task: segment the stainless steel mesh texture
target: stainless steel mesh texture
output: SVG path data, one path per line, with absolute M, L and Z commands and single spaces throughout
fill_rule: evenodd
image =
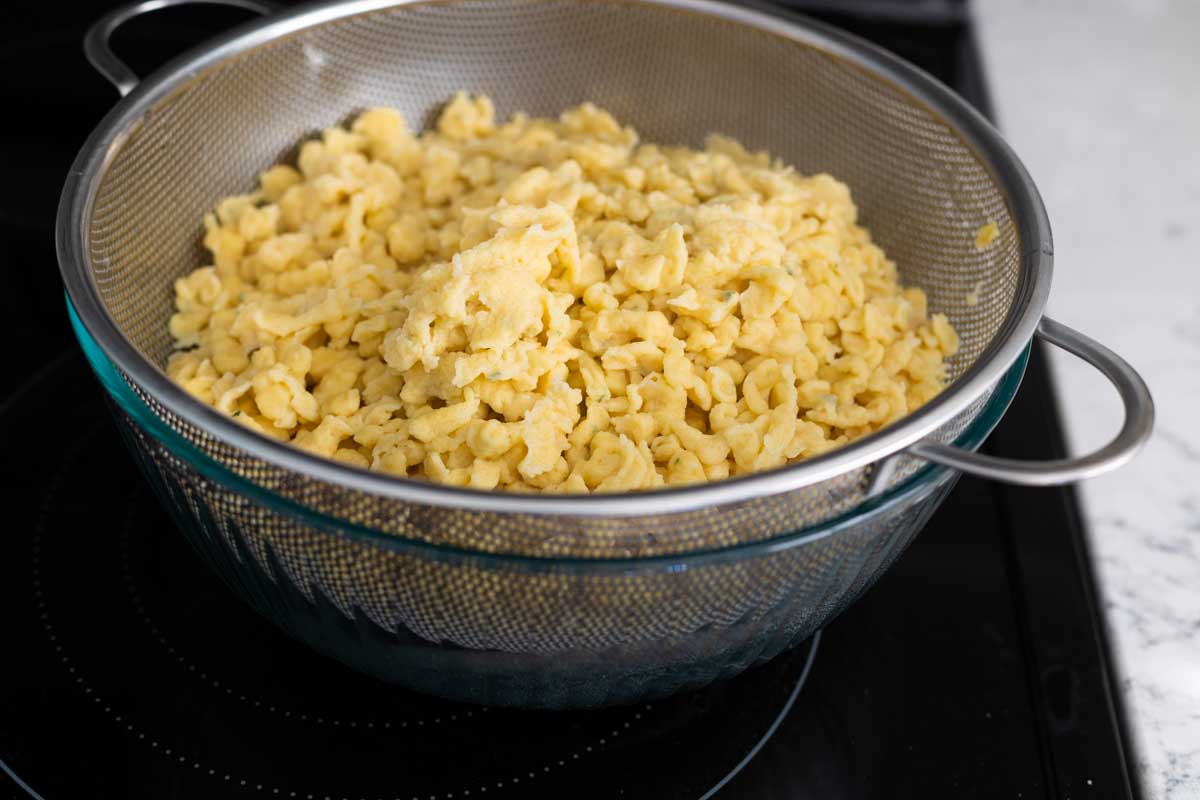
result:
M 489 704 L 556 708 L 619 704 L 664 695 L 733 675 L 807 638 L 862 594 L 906 547 L 953 485 L 954 473 L 946 472 L 893 505 L 787 548 L 744 555 L 730 552 L 679 561 L 632 563 L 619 569 L 596 570 L 585 565 L 453 554 L 439 556 L 418 550 L 376 546 L 304 525 L 198 474 L 118 409 L 122 431 L 147 478 L 195 548 L 238 594 L 264 615 L 316 649 L 369 674 L 441 696 Z
M 849 184 L 875 238 L 901 266 L 906 280 L 927 289 L 931 308 L 947 312 L 964 340 L 951 372 L 957 376 L 982 352 L 1011 308 L 1019 273 L 1019 243 L 1007 209 L 991 172 L 953 130 L 901 89 L 832 54 L 722 19 L 658 6 L 584 0 L 468 0 L 464 2 L 411 4 L 335 20 L 256 48 L 196 77 L 151 109 L 115 151 L 96 193 L 88 233 L 94 275 L 105 303 L 127 337 L 152 361 L 162 364 L 172 345 L 165 323 L 171 309 L 172 279 L 200 265 L 199 221 L 221 196 L 251 189 L 258 171 L 291 155 L 299 141 L 372 105 L 395 105 L 412 121 L 426 121 L 455 90 L 465 87 L 491 95 L 501 116 L 520 110 L 548 116 L 589 99 L 636 125 L 645 140 L 699 145 L 711 131 L 731 134 L 753 148 L 764 148 L 805 172 L 830 172 Z M 983 253 L 972 247 L 975 231 L 989 219 L 998 222 L 1002 236 Z M 979 284 L 979 304 L 968 307 L 966 297 Z
M 398 6 L 331 21 L 245 52 L 197 76 L 149 110 L 114 152 L 96 194 L 88 232 L 92 267 L 103 301 L 127 338 L 152 362 L 163 364 L 171 345 L 166 323 L 172 309 L 172 280 L 202 263 L 198 222 L 220 196 L 249 189 L 258 171 L 290 155 L 303 138 L 372 105 L 396 105 L 412 121 L 426 121 L 455 89 L 465 87 L 490 94 L 502 115 L 519 110 L 550 115 L 590 98 L 636 126 L 647 140 L 699 144 L 708 132 L 723 132 L 778 155 L 804 172 L 830 171 L 851 185 L 867 226 L 901 267 L 905 281 L 926 288 L 932 308 L 946 312 L 962 337 L 962 349 L 950 363 L 952 378 L 966 370 L 988 345 L 1011 308 L 1019 273 L 1019 243 L 1005 203 L 988 169 L 952 129 L 902 90 L 830 53 L 711 16 L 651 5 L 569 0 L 473 0 Z M 867 476 L 863 470 L 768 499 L 650 519 L 520 516 L 424 507 L 309 478 L 250 455 L 169 414 L 149 396 L 144 397 L 177 431 L 238 473 L 324 513 L 399 534 L 489 551 L 595 556 L 672 552 L 767 537 L 844 512 L 862 500 Z M 973 247 L 974 232 L 989 219 L 999 223 L 1001 238 L 986 252 Z M 970 423 L 986 396 L 938 433 L 949 441 Z M 920 465 L 907 459 L 897 481 Z M 981 285 L 976 306 L 966 297 Z
M 172 281 L 202 263 L 199 221 L 221 196 L 250 189 L 257 172 L 294 154 L 297 142 L 370 106 L 392 105 L 420 125 L 458 88 L 489 94 L 503 116 L 519 110 L 547 116 L 589 99 L 634 125 L 646 140 L 697 145 L 713 131 L 769 151 L 805 172 L 829 172 L 850 184 L 865 223 L 900 268 L 905 282 L 925 288 L 931 308 L 948 314 L 963 342 L 949 366 L 952 379 L 964 375 L 1004 331 L 1023 286 L 1023 255 L 1039 243 L 1022 241 L 994 171 L 954 127 L 903 88 L 857 63 L 816 35 L 802 42 L 680 3 L 612 0 L 466 0 L 412 3 L 337 13 L 251 47 L 238 48 L 165 93 L 112 142 L 84 218 L 86 262 L 104 308 L 143 358 L 162 365 L 171 347 Z M 678 513 L 614 516 L 498 512 L 410 502 L 294 470 L 235 445 L 169 410 L 157 393 L 130 377 L 127 382 L 159 421 L 229 471 L 294 505 L 290 512 L 207 476 L 124 413 L 118 415 L 144 470 L 197 548 L 242 596 L 293 634 L 358 668 L 437 693 L 482 701 L 555 706 L 613 702 L 679 688 L 731 673 L 808 635 L 861 592 L 914 535 L 952 482 L 946 472 L 880 513 L 856 517 L 832 535 L 747 559 L 731 554 L 672 570 L 653 562 L 619 571 L 412 549 L 411 542 L 429 542 L 475 553 L 605 560 L 674 554 L 687 563 L 701 551 L 762 540 L 846 514 L 864 500 L 871 468 L 860 468 L 790 491 Z M 932 435 L 951 442 L 970 425 L 989 399 L 993 383 Z M 975 231 L 990 219 L 999 225 L 1000 238 L 986 251 L 974 248 Z M 394 535 L 395 545 L 346 533 L 355 526 Z M 903 455 L 893 484 L 911 475 L 922 463 Z

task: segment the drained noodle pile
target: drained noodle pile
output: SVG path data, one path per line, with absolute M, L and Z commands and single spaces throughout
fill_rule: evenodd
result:
M 414 137 L 397 111 L 377 108 L 301 147 L 297 168 L 279 165 L 262 173 L 258 192 L 227 198 L 204 221 L 212 263 L 178 280 L 170 330 L 178 345 L 167 370 L 187 391 L 261 433 L 356 466 L 472 487 L 577 492 L 627 490 L 706 481 L 775 467 L 840 446 L 904 416 L 936 395 L 945 384 L 944 358 L 955 352 L 959 339 L 943 314 L 928 315 L 923 291 L 900 286 L 895 266 L 859 225 L 848 187 L 828 175 L 804 176 L 727 138 L 712 135 L 703 151 L 639 143 L 636 133 L 590 103 L 566 112 L 556 121 L 518 115 L 498 127 L 489 99 L 458 94 L 431 131 Z

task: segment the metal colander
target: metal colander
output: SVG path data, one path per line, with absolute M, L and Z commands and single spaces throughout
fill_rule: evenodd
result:
M 998 464 L 972 453 L 1011 397 L 1049 289 L 1052 247 L 1044 210 L 1024 170 L 992 129 L 941 85 L 896 58 L 823 25 L 703 0 L 364 0 L 320 5 L 257 22 L 174 62 L 143 82 L 106 118 L 82 152 L 64 190 L 58 228 L 60 259 L 77 329 L 141 467 L 198 550 L 248 602 L 298 637 L 360 669 L 434 693 L 484 702 L 552 706 L 621 702 L 680 689 L 735 672 L 807 636 L 859 594 L 905 546 L 949 489 L 954 472 L 926 465 L 932 460 L 1030 482 L 1068 479 L 1116 464 L 1145 436 L 1134 418 L 1109 449 L 1077 462 L 1036 467 Z M 698 487 L 590 497 L 520 495 L 452 488 L 357 470 L 262 438 L 187 396 L 161 370 L 172 347 L 173 280 L 202 264 L 200 219 L 222 196 L 251 190 L 261 169 L 295 156 L 298 142 L 371 106 L 392 105 L 420 126 L 459 88 L 490 95 L 501 118 L 518 111 L 547 116 L 589 99 L 637 128 L 645 140 L 696 146 L 715 131 L 772 153 L 806 173 L 829 172 L 850 185 L 863 222 L 901 270 L 904 283 L 925 288 L 931 309 L 947 313 L 962 341 L 950 363 L 951 388 L 910 418 L 838 451 L 784 469 Z M 89 33 L 88 56 L 127 93 L 137 81 L 104 47 L 112 28 L 155 2 L 114 12 Z M 1112 353 L 1055 325 L 1046 337 L 1098 360 Z M 1000 237 L 986 250 L 974 248 L 975 231 L 993 220 Z M 1130 370 L 1117 381 L 1127 401 L 1144 388 Z

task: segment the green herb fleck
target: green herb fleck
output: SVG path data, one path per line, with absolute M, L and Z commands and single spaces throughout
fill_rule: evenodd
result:
M 727 302 L 732 300 L 736 296 L 736 292 L 732 291 L 725 291 L 723 294 L 723 300 Z
M 232 415 L 233 417 L 237 417 L 241 415 L 243 411 L 239 410 L 236 410 Z

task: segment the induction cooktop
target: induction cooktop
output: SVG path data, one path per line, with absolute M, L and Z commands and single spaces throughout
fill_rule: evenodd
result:
M 85 64 L 77 42 L 99 5 L 75 18 L 54 4 L 29 3 L 13 17 L 0 58 L 14 80 L 1 87 L 6 105 L 26 112 L 0 134 L 21 192 L 0 192 L 0 229 L 6 257 L 0 301 L 11 336 L 0 385 L 0 440 L 6 444 L 0 486 L 8 523 L 0 540 L 0 585 L 4 643 L 0 657 L 0 798 L 307 798 L 313 800 L 500 798 L 1025 798 L 1130 798 L 1138 795 L 1076 499 L 1072 490 L 1013 488 L 965 477 L 906 554 L 861 600 L 804 645 L 728 682 L 650 704 L 594 711 L 538 712 L 466 706 L 412 694 L 348 671 L 283 636 L 237 601 L 187 548 L 138 475 L 106 413 L 104 398 L 69 338 L 51 238 L 56 193 L 73 153 L 116 96 Z M 985 111 L 989 110 L 968 8 L 957 2 L 878 0 L 800 8 L 886 46 L 938 76 Z M 1043 352 L 1035 345 L 1020 393 L 984 449 L 994 454 L 1030 459 L 1062 456 L 1061 427 Z M 124 28 L 113 44 L 141 72 L 240 18 L 238 13 L 210 8 L 165 11 Z

